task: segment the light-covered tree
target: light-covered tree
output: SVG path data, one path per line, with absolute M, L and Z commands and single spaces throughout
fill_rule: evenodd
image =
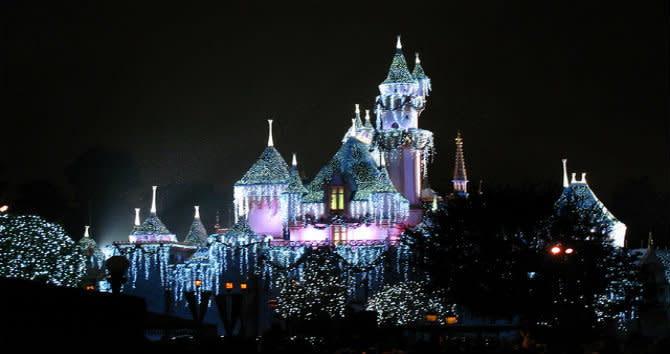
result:
M 38 216 L 32 215 L 18 215 L 0 214 L 0 276 L 33 280 L 39 281 L 60 286 L 78 286 L 84 274 L 86 266 L 84 253 L 65 232 L 61 225 L 48 222 Z

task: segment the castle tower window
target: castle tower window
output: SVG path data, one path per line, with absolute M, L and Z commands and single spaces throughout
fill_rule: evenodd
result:
M 344 187 L 342 186 L 331 186 L 331 192 L 330 209 L 333 210 L 343 210 L 344 208 Z

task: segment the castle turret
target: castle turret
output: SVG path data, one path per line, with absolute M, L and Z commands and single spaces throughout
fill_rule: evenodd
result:
M 410 217 L 406 222 L 411 226 L 419 224 L 423 210 L 421 204 L 422 181 L 427 175 L 427 167 L 433 147 L 433 136 L 432 132 L 418 128 L 418 117 L 425 108 L 426 96 L 430 90 L 430 79 L 426 76 L 418 58 L 414 69 L 414 73 L 410 73 L 402 51 L 402 45 L 398 36 L 395 54 L 386 78 L 379 86 L 380 94 L 376 100 L 377 129 L 372 145 L 377 150 L 373 155 L 377 161 L 382 154 L 387 159 L 387 169 L 394 186 L 411 204 Z
M 453 180 L 452 179 L 454 194 L 455 196 L 468 198 L 467 185 L 468 182 L 464 156 L 463 151 L 463 139 L 459 130 L 455 139 L 456 149 L 456 153 Z
M 301 180 L 297 166 L 297 158 L 295 152 L 292 156 L 292 164 L 290 174 L 290 181 L 284 193 L 285 206 L 284 210 L 286 222 L 288 226 L 291 226 L 299 220 L 302 215 L 301 202 L 302 196 L 308 192 Z
M 284 225 L 281 209 L 281 198 L 289 183 L 290 176 L 286 162 L 275 148 L 272 133 L 272 120 L 268 120 L 269 128 L 268 143 L 266 148 L 258 159 L 245 174 L 234 186 L 234 200 L 235 222 L 241 217 L 247 218 L 249 224 L 256 233 L 263 235 L 267 234 L 276 237 L 282 237 Z
M 177 242 L 176 235 L 171 232 L 167 228 L 157 216 L 156 195 L 157 197 L 157 186 L 153 186 L 152 202 L 149 216 L 139 225 L 134 226 L 133 231 L 129 237 L 129 242 L 134 243 L 139 242 L 144 243 L 157 242 Z M 139 218 L 139 210 L 136 208 L 136 222 Z
M 197 245 L 202 247 L 207 245 L 207 239 L 208 237 L 207 232 L 203 224 L 200 219 L 199 206 L 194 206 L 195 212 L 194 219 L 189 230 L 187 235 L 184 241 L 190 243 Z

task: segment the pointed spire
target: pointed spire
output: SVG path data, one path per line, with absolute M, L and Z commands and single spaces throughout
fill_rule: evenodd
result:
M 267 147 L 272 147 L 273 145 L 273 139 L 272 128 L 272 124 L 273 120 L 272 119 L 268 119 L 269 130 L 268 143 Z
M 357 132 L 357 130 L 356 119 L 354 118 L 352 119 L 351 136 L 356 136 Z
M 151 214 L 155 215 L 157 211 L 156 208 L 156 195 L 157 187 L 159 186 L 152 186 L 153 190 L 152 202 L 150 212 Z
M 459 196 L 467 197 L 467 183 L 468 183 L 463 150 L 463 138 L 459 129 L 457 132 L 457 137 L 455 138 L 456 150 L 455 164 L 454 169 L 454 173 L 452 183 L 453 183 L 454 193 Z
M 653 248 L 653 244 L 654 242 L 653 238 L 652 233 L 653 232 L 649 231 L 648 242 L 648 247 L 649 249 Z
M 361 127 L 362 125 L 360 114 L 359 104 L 355 104 L 355 115 L 356 127 Z
M 195 212 L 194 219 L 200 219 L 199 206 L 195 205 L 197 206 L 194 206 Z
M 365 111 L 365 120 L 364 127 L 372 129 L 373 127 L 371 123 L 370 116 L 370 111 L 371 110 L 367 109 Z
M 576 173 L 574 172 L 572 173 L 571 174 L 571 179 L 570 183 L 572 184 L 573 183 L 577 183 L 576 177 Z
M 381 84 L 406 83 L 416 83 L 417 81 L 412 75 L 409 71 L 405 58 L 402 52 L 402 46 L 400 40 L 400 36 L 398 36 L 397 41 L 396 48 L 396 52 L 393 59 L 386 79 Z
M 91 227 L 87 225 L 85 226 L 84 237 L 89 237 L 89 227 Z
M 134 225 L 136 226 L 140 226 L 141 222 L 140 221 L 140 208 L 135 208 L 135 214 Z
M 419 57 L 419 53 L 415 53 L 415 65 L 412 74 L 413 77 L 417 79 L 423 79 L 427 78 L 427 77 L 422 67 L 421 62 Z
M 568 175 L 567 170 L 567 159 L 565 158 L 562 159 L 563 169 L 563 187 L 565 188 L 569 187 Z
M 297 167 L 297 160 L 296 153 L 293 153 L 292 156 L 292 167 Z
M 581 177 L 581 183 L 586 183 L 586 177 L 587 173 L 586 172 L 582 172 Z

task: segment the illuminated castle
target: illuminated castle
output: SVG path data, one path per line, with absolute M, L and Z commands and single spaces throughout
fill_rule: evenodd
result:
M 373 128 L 368 109 L 363 123 L 357 104 L 351 127 L 344 136 L 342 145 L 327 165 L 323 167 L 309 184 L 304 186 L 298 174 L 295 153 L 290 169 L 274 145 L 272 134 L 272 120 L 269 120 L 269 136 L 267 146 L 258 159 L 234 186 L 234 214 L 236 222 L 247 222 L 254 233 L 291 241 L 319 241 L 342 242 L 357 240 L 396 240 L 405 227 L 417 225 L 421 220 L 422 212 L 421 198 L 422 184 L 433 147 L 433 133 L 418 128 L 419 116 L 426 106 L 426 97 L 431 89 L 430 79 L 426 76 L 417 54 L 414 69 L 410 74 L 399 39 L 387 77 L 379 86 L 380 95 L 376 99 L 376 122 Z

